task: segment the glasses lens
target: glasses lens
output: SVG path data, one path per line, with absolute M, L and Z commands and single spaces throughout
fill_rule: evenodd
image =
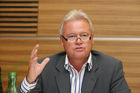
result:
M 87 33 L 84 33 L 80 34 L 80 36 L 81 40 L 85 41 L 89 39 L 89 34 Z
M 70 41 L 75 41 L 76 37 L 76 35 L 75 34 L 71 34 L 67 36 L 69 42 Z
M 83 41 L 85 41 L 89 40 L 89 37 L 81 37 L 82 42 Z

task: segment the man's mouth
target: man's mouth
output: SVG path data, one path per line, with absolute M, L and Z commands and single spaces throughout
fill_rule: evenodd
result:
M 79 52 L 83 51 L 84 48 L 82 47 L 76 47 L 75 50 Z

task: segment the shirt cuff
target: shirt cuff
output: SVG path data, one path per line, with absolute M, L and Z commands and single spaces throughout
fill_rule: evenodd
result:
M 35 87 L 37 83 L 37 79 L 36 82 L 30 84 L 27 80 L 27 78 L 25 77 L 21 84 L 21 89 L 19 90 L 23 93 L 26 93 L 30 91 L 31 89 L 35 88 Z

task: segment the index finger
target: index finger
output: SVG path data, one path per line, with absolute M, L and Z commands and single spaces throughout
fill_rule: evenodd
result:
M 31 58 L 35 57 L 36 55 L 37 57 L 38 47 L 39 49 L 39 44 L 36 44 L 34 48 L 31 53 Z

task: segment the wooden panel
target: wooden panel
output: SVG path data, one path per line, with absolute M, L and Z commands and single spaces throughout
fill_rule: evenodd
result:
M 0 3 L 0 36 L 36 36 L 37 31 L 38 17 L 38 0 L 21 0 L 23 1 L 15 0 L 1 0 Z
M 93 21 L 94 26 L 95 30 L 95 36 L 100 37 L 140 37 L 140 30 L 139 32 L 140 26 L 140 2 L 137 0 L 58 0 L 40 0 L 39 7 L 40 11 L 39 12 L 39 36 L 58 36 L 59 34 L 59 29 L 60 23 L 64 16 L 67 12 L 73 9 L 81 9 L 85 11 L 91 18 Z
M 51 39 L 41 39 L 43 40 L 39 39 L 38 38 L 38 42 L 40 45 L 39 54 L 39 58 L 41 58 L 47 56 L 52 55 L 58 52 L 64 51 L 63 47 L 61 46 L 61 42 L 59 40 Z
M 36 44 L 36 40 L 34 39 L 0 39 L 0 44 L 1 42 L 0 49 L 0 65 L 2 68 L 2 78 L 3 88 L 4 92 L 2 93 L 6 93 L 6 90 L 8 86 L 7 84 L 8 82 L 8 72 L 14 71 L 17 72 L 18 76 L 18 82 L 17 80 L 18 86 L 21 81 L 22 81 L 25 76 L 27 72 L 28 64 L 30 56 L 31 51 L 35 45 Z

